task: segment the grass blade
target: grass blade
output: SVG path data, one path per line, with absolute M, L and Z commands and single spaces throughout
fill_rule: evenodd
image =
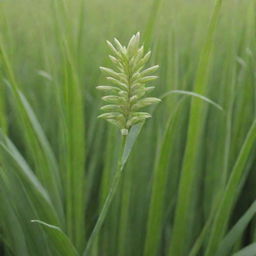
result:
M 55 23 L 57 26 L 57 40 L 60 45 L 60 53 L 62 61 L 61 66 L 61 72 L 63 79 L 57 89 L 59 98 L 60 114 L 63 117 L 60 121 L 60 135 L 61 133 L 60 143 L 64 149 L 60 156 L 64 172 L 63 176 L 65 192 L 66 218 L 67 232 L 80 253 L 83 249 L 85 244 L 86 227 L 84 214 L 85 210 L 85 163 L 86 149 L 85 126 L 85 116 L 84 109 L 83 92 L 80 81 L 80 77 L 78 65 L 77 39 L 73 33 L 73 20 L 69 15 L 69 6 L 70 2 L 65 0 L 58 1 L 54 0 L 54 11 Z
M 256 243 L 254 243 L 244 248 L 238 252 L 232 255 L 235 256 L 253 256 L 255 255 L 256 247 Z
M 161 98 L 162 99 L 163 99 L 167 96 L 173 94 L 178 94 L 192 96 L 200 99 L 212 105 L 218 109 L 218 110 L 223 111 L 223 109 L 220 105 L 208 98 L 204 96 L 197 93 L 188 91 L 180 90 L 172 90 L 164 94 Z
M 181 106 L 184 101 L 180 100 L 177 104 L 175 109 L 174 109 L 167 122 L 163 137 L 161 140 L 161 145 L 159 151 L 159 155 L 157 158 L 154 169 L 153 178 L 152 177 L 153 182 L 150 203 L 149 209 L 149 213 L 147 225 L 147 231 L 144 249 L 144 256 L 152 256 L 156 255 L 160 240 L 162 232 L 164 215 L 164 206 L 165 200 L 166 186 L 169 174 L 167 170 L 170 159 L 170 153 L 172 152 L 173 142 L 176 135 L 175 130 L 175 122 L 181 111 Z
M 248 133 L 240 152 L 232 171 L 227 185 L 217 212 L 210 235 L 209 243 L 206 252 L 206 256 L 211 256 L 215 254 L 225 232 L 230 215 L 232 207 L 233 207 L 236 196 L 236 190 L 238 187 L 243 174 L 244 169 L 248 158 L 255 143 L 256 139 L 256 119 L 252 125 Z
M 139 134 L 140 133 L 144 123 L 143 123 L 136 125 L 132 127 L 127 137 L 127 139 L 125 144 L 124 151 L 122 155 L 121 162 L 121 163 L 123 167 L 126 163 L 128 159 L 133 147 L 136 140 Z
M 145 30 L 145 44 L 146 48 L 148 48 L 151 42 L 153 34 L 154 29 L 158 15 L 157 15 L 161 6 L 161 2 L 162 4 L 163 0 L 154 0 L 153 4 L 152 5 L 150 13 L 147 24 Z
M 33 199 L 33 203 L 39 207 L 38 210 L 42 213 L 41 217 L 54 224 L 58 224 L 60 223 L 55 210 L 50 199 L 48 194 L 45 190 L 24 159 L 15 147 L 10 140 L 6 139 L 6 145 L 1 142 L 0 147 L 1 156 L 3 159 L 3 164 L 7 166 L 12 162 L 17 166 L 17 170 L 20 171 L 15 173 L 17 174 L 30 192 Z
M 144 123 L 140 123 L 142 124 L 135 125 L 132 127 L 128 135 L 129 136 L 122 136 L 122 146 L 120 158 L 117 171 L 115 173 L 110 187 L 109 192 L 103 205 L 99 216 L 95 226 L 89 239 L 87 245 L 83 254 L 84 256 L 88 256 L 90 252 L 91 247 L 99 232 L 105 219 L 109 209 L 111 203 L 114 197 L 120 182 L 123 171 L 126 163 L 128 159 L 135 142 L 142 128 Z
M 256 200 L 238 221 L 232 229 L 230 230 L 221 243 L 216 255 L 224 255 L 222 256 L 228 255 L 228 254 L 232 248 L 232 247 L 235 243 L 240 237 L 246 228 L 249 223 L 255 215 L 256 213 Z
M 64 219 L 64 214 L 62 206 L 60 180 L 56 162 L 55 161 L 47 140 L 40 125 L 35 116 L 32 109 L 26 100 L 24 96 L 20 91 L 7 54 L 2 41 L 1 34 L 0 35 L 0 52 L 3 58 L 0 60 L 3 64 L 6 73 L 10 82 L 9 84 L 12 90 L 15 100 L 15 109 L 21 121 L 21 126 L 25 136 L 26 143 L 25 145 L 28 149 L 35 163 L 37 173 L 39 176 L 42 182 L 50 192 L 52 198 L 62 224 Z
M 70 240 L 66 235 L 59 227 L 52 225 L 48 224 L 45 222 L 38 220 L 31 220 L 32 223 L 38 224 L 42 225 L 42 226 L 49 237 L 50 240 L 54 247 L 61 255 L 66 256 L 77 256 L 79 255 L 74 246 Z
M 186 149 L 183 161 L 183 167 L 180 180 L 178 196 L 174 222 L 173 233 L 169 254 L 171 256 L 173 255 L 178 256 L 184 255 L 185 250 L 187 249 L 181 241 L 186 241 L 187 230 L 189 225 L 188 220 L 188 211 L 190 203 L 190 196 L 193 184 L 194 178 L 196 174 L 195 166 L 199 144 L 201 134 L 204 121 L 203 119 L 198 117 L 204 116 L 203 115 L 205 107 L 197 99 L 193 99 L 191 104 L 189 125 L 187 139 Z M 221 8 L 222 2 L 221 0 L 217 0 L 215 6 L 210 22 L 205 44 L 200 57 L 199 64 L 194 87 L 194 92 L 205 96 L 207 89 L 207 82 L 209 70 L 210 59 L 213 47 L 213 40 Z

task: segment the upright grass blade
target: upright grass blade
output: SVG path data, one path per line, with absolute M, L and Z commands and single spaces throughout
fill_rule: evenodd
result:
M 210 234 L 210 237 L 206 252 L 206 256 L 210 256 L 215 255 L 219 245 L 225 232 L 232 208 L 234 204 L 237 195 L 236 191 L 238 187 L 244 171 L 247 160 L 255 144 L 256 138 L 256 119 L 252 125 L 248 133 L 240 152 L 232 171 L 227 185 L 220 204 L 216 215 L 214 221 L 212 230 Z
M 123 256 L 131 254 L 129 248 L 126 247 L 129 242 L 129 230 L 130 232 L 129 225 L 130 210 L 131 198 L 131 184 L 133 180 L 132 177 L 133 172 L 130 172 L 129 168 L 126 169 L 128 169 L 126 173 L 124 173 L 121 185 L 120 194 L 120 213 L 118 225 L 118 234 L 116 240 L 118 245 L 117 250 L 118 248 L 117 253 L 119 256 Z
M 121 182 L 121 186 L 120 193 L 121 193 L 120 197 L 120 201 L 119 205 L 120 209 L 120 213 L 118 225 L 118 233 L 116 238 L 118 243 L 117 250 L 117 254 L 121 256 L 129 255 L 130 253 L 129 249 L 127 249 L 127 245 L 129 242 L 128 236 L 129 224 L 129 216 L 131 196 L 131 184 L 133 180 L 132 174 L 133 176 L 133 174 L 129 168 L 128 168 L 127 172 L 123 175 Z M 138 129 L 134 129 L 130 131 L 133 133 L 129 136 L 132 138 L 129 143 L 127 143 L 125 151 L 122 160 L 124 164 L 127 160 L 129 156 L 136 139 L 140 132 L 142 128 L 143 124 L 137 126 Z
M 179 189 L 174 224 L 171 240 L 171 244 L 169 252 L 169 256 L 179 256 L 183 255 L 187 248 L 181 241 L 187 240 L 187 230 L 189 226 L 188 217 L 190 202 L 190 197 L 194 180 L 196 173 L 195 166 L 197 157 L 197 153 L 199 150 L 199 141 L 201 141 L 201 134 L 204 123 L 203 117 L 205 109 L 203 103 L 195 99 L 193 99 L 191 103 L 190 116 L 187 139 L 186 148 L 183 162 L 183 166 L 179 185 Z M 210 22 L 205 43 L 200 57 L 198 69 L 194 86 L 194 92 L 205 95 L 207 91 L 207 82 L 210 62 L 213 46 L 214 32 L 215 32 L 222 4 L 222 0 L 217 0 L 214 9 Z
M 78 249 L 80 253 L 84 247 L 86 230 L 84 217 L 85 205 L 85 157 L 86 153 L 85 124 L 83 93 L 80 82 L 80 76 L 78 66 L 78 58 L 76 48 L 77 44 L 73 37 L 73 22 L 68 11 L 68 7 L 71 2 L 64 0 L 58 1 L 54 0 L 54 15 L 56 16 L 57 32 L 57 39 L 60 45 L 60 50 L 62 61 L 61 73 L 63 77 L 61 85 L 58 85 L 58 90 L 59 102 L 61 110 L 62 119 L 60 121 L 60 134 L 62 135 L 60 143 L 64 149 L 60 156 L 63 165 L 64 173 L 63 177 L 64 181 L 66 205 L 66 219 L 67 231 L 72 241 Z
M 62 230 L 58 227 L 39 220 L 31 220 L 32 223 L 34 223 L 42 225 L 55 249 L 62 255 L 65 256 L 77 256 L 79 255 L 74 246 L 70 240 Z
M 158 156 L 155 164 L 153 178 L 152 192 L 149 211 L 149 217 L 147 225 L 147 232 L 144 253 L 145 256 L 156 255 L 157 249 L 159 245 L 159 241 L 161 236 L 164 216 L 164 200 L 166 192 L 166 185 L 169 174 L 168 175 L 167 169 L 170 159 L 168 156 L 172 151 L 173 144 L 173 140 L 175 137 L 174 128 L 174 124 L 175 120 L 180 113 L 182 104 L 185 98 L 184 98 L 178 102 L 171 114 L 166 126 Z M 221 106 L 206 97 L 196 93 L 186 91 L 178 90 L 173 90 L 164 94 L 161 98 L 163 99 L 168 96 L 174 94 L 179 94 L 199 98 L 204 101 L 210 104 L 220 110 L 223 110 Z
M 147 225 L 147 231 L 144 250 L 144 256 L 152 256 L 156 255 L 163 228 L 164 210 L 165 197 L 167 180 L 169 175 L 167 169 L 170 159 L 169 155 L 173 146 L 172 142 L 175 137 L 174 129 L 175 125 L 175 120 L 180 113 L 181 109 L 181 105 L 184 101 L 180 100 L 176 107 L 171 114 L 167 122 L 163 137 L 161 140 L 161 144 L 158 157 L 155 163 L 154 171 L 152 180 L 153 180 L 152 190 L 150 204 L 149 209 L 149 213 Z
M 14 230 L 15 227 L 11 226 L 16 224 L 20 225 L 22 234 L 21 234 L 24 239 L 28 252 L 28 253 L 24 255 L 35 255 L 42 256 L 46 254 L 50 256 L 52 254 L 50 249 L 49 244 L 44 232 L 41 227 L 33 227 L 28 225 L 30 218 L 41 218 L 50 222 L 54 223 L 54 221 L 57 223 L 54 219 L 52 213 L 51 214 L 52 209 L 42 200 L 38 196 L 38 194 L 34 193 L 33 188 L 23 183 L 23 180 L 17 174 L 19 167 L 7 159 L 3 166 L 7 169 L 1 173 L 1 179 L 4 179 L 4 186 L 5 194 L 8 198 L 10 207 L 8 209 L 12 212 L 10 213 L 17 217 L 17 223 L 10 223 L 9 226 L 10 230 Z M 21 253 L 15 250 L 14 255 L 18 255 Z M 13 240 L 9 239 L 9 243 L 13 245 Z M 9 233 L 8 228 L 5 232 Z M 36 235 L 40 233 L 40 236 Z
M 244 231 L 251 220 L 252 220 L 256 213 L 256 201 L 254 201 L 254 202 L 244 214 L 238 221 L 234 226 L 228 233 L 224 238 L 220 245 L 216 255 L 222 255 L 224 256 L 229 254 L 233 246 L 241 236 Z
M 63 212 L 61 194 L 61 188 L 59 175 L 57 165 L 45 135 L 44 135 L 43 131 L 32 110 L 25 98 L 19 90 L 17 82 L 6 51 L 4 48 L 3 42 L 0 33 L 0 52 L 2 56 L 0 63 L 2 63 L 5 72 L 10 82 L 9 84 L 13 92 L 15 100 L 15 109 L 21 121 L 21 126 L 25 137 L 26 143 L 25 145 L 28 149 L 36 166 L 36 170 L 42 182 L 50 192 L 54 205 L 57 211 L 61 222 L 63 223 L 64 214 Z
M 73 234 L 75 243 L 81 250 L 84 243 L 85 233 L 84 216 L 85 190 L 84 192 L 85 176 L 84 168 L 85 160 L 85 133 L 84 112 L 82 100 L 82 95 L 80 90 L 80 86 L 75 74 L 75 66 L 70 67 L 70 75 L 73 78 L 66 80 L 67 91 L 64 96 L 65 112 L 65 127 L 66 127 L 64 135 L 66 138 L 67 151 L 66 160 L 67 175 L 65 181 L 67 185 L 67 223 L 70 234 Z
M 248 246 L 244 248 L 238 252 L 232 255 L 233 256 L 253 256 L 255 255 L 256 247 L 256 243 L 253 243 Z
M 116 127 L 109 127 L 107 131 L 107 136 L 106 147 L 104 151 L 105 152 L 104 157 L 104 166 L 101 180 L 100 195 L 99 205 L 99 209 L 102 209 L 102 207 L 107 196 L 110 188 L 112 179 L 114 174 L 114 170 L 116 170 L 116 165 L 119 149 L 114 145 L 116 145 L 119 138 L 119 132 L 117 135 L 115 128 Z M 104 251 L 110 251 L 109 247 L 110 248 L 114 246 L 111 245 L 113 245 L 114 237 L 111 237 L 111 240 L 108 234 L 109 230 L 115 229 L 114 228 L 112 224 L 111 226 L 111 220 L 113 219 L 109 219 L 109 221 L 106 220 L 106 222 L 103 228 L 100 236 L 98 236 L 98 242 L 97 246 L 99 250 Z
M 83 256 L 87 256 L 90 255 L 90 251 L 91 247 L 99 232 L 105 219 L 109 209 L 111 203 L 114 197 L 118 187 L 121 180 L 123 170 L 130 154 L 133 146 L 141 130 L 144 123 L 141 123 L 136 125 L 132 127 L 128 135 L 126 136 L 122 136 L 122 148 L 120 152 L 120 157 L 117 170 L 115 172 L 109 192 L 103 205 L 99 216 L 98 219 L 86 246 Z
M 113 178 L 108 195 L 107 196 L 101 210 L 97 221 L 90 236 L 85 249 L 83 256 L 87 256 L 90 255 L 90 251 L 94 241 L 95 241 L 100 230 L 106 217 L 111 203 L 115 195 L 121 179 L 122 174 L 124 167 L 124 166 L 119 158 L 119 161 L 118 166 Z M 122 157 L 124 153 L 124 149 L 126 144 L 126 140 L 127 140 L 126 136 L 122 136 L 122 147 L 120 152 L 121 152 L 120 156 Z
M 80 12 L 78 26 L 77 39 L 77 43 L 78 55 L 79 53 L 82 49 L 81 47 L 83 42 L 83 34 L 85 26 L 85 4 L 86 0 L 80 0 Z
M 218 204 L 220 201 L 222 194 L 222 190 L 220 190 L 214 199 L 215 199 L 213 205 L 212 203 L 212 208 L 209 216 L 204 226 L 194 244 L 189 253 L 189 256 L 197 256 L 206 239 L 210 229 L 213 222 L 214 216 L 215 216 Z
M 17 170 L 16 174 L 20 179 L 26 186 L 28 191 L 30 191 L 33 204 L 39 207 L 39 208 L 36 207 L 38 211 L 42 213 L 40 216 L 42 218 L 53 224 L 60 224 L 60 220 L 59 220 L 54 207 L 53 206 L 48 194 L 42 186 L 24 159 L 20 154 L 16 148 L 11 141 L 6 138 L 5 140 L 5 144 L 1 143 L 0 146 L 0 150 L 3 164 L 7 169 L 9 164 L 12 162 L 17 167 L 16 171 Z
M 149 15 L 147 24 L 145 30 L 145 35 L 144 39 L 145 41 L 145 45 L 146 49 L 150 47 L 149 46 L 151 42 L 155 25 L 157 20 L 158 15 L 157 15 L 161 6 L 161 2 L 162 4 L 163 0 L 154 0 L 150 11 L 150 15 Z
M 3 79 L 1 79 L 1 71 L 0 74 L 0 105 L 0 127 L 6 134 L 8 127 L 8 125 L 6 117 L 6 96 L 5 87 L 3 83 Z M 1 55 L 0 57 L 1 59 Z
M 121 159 L 121 164 L 123 167 L 126 163 L 128 159 L 134 145 L 138 136 L 140 133 L 144 124 L 145 123 L 142 123 L 137 125 L 132 129 L 131 130 L 129 134 L 128 133 L 127 139 L 124 145 L 124 148 Z
M 23 231 L 16 214 L 13 210 L 8 199 L 8 194 L 4 189 L 4 184 L 2 174 L 3 174 L 3 170 L 1 167 L 0 172 L 0 177 L 1 175 L 0 184 L 0 196 L 1 204 L 0 208 L 1 212 L 0 214 L 1 220 L 5 219 L 5 223 L 0 226 L 2 226 L 4 231 L 8 231 L 10 237 L 6 236 L 0 238 L 7 246 L 6 246 L 9 250 L 10 252 L 14 254 L 18 254 L 18 253 L 22 256 L 24 256 L 29 255 L 28 250 Z
M 230 97 L 225 97 L 224 107 L 225 111 L 223 117 L 225 121 L 224 131 L 225 141 L 224 146 L 225 144 L 224 151 L 223 166 L 220 172 L 222 176 L 220 179 L 219 177 L 220 183 L 216 189 L 216 191 L 213 200 L 211 204 L 211 210 L 209 218 L 207 214 L 207 220 L 203 228 L 195 242 L 188 256 L 197 256 L 206 239 L 212 224 L 215 214 L 216 214 L 217 206 L 220 201 L 223 192 L 225 188 L 226 181 L 228 173 L 228 166 L 230 155 L 231 128 L 232 126 L 232 116 L 234 96 L 235 74 L 235 67 L 231 64 L 233 64 L 234 54 L 234 46 L 230 47 L 230 51 L 228 53 L 229 58 L 227 58 L 226 67 L 224 71 L 227 76 L 224 84 L 230 81 L 232 82 L 228 85 L 226 89 L 229 92 L 225 93 Z M 209 175 L 207 172 L 207 178 Z M 221 130 L 218 132 L 222 132 Z

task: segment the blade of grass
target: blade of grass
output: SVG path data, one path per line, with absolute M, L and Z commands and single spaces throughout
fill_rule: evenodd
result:
M 54 15 L 57 27 L 57 39 L 60 45 L 61 53 L 63 64 L 61 72 L 64 78 L 63 81 L 63 86 L 59 86 L 58 94 L 60 99 L 60 104 L 63 118 L 60 124 L 60 133 L 62 134 L 61 143 L 65 149 L 64 153 L 60 156 L 63 163 L 63 167 L 65 171 L 64 179 L 66 204 L 66 222 L 68 235 L 70 236 L 72 241 L 78 249 L 79 253 L 83 250 L 85 242 L 85 237 L 86 229 L 84 216 L 85 208 L 85 157 L 86 153 L 85 124 L 84 110 L 83 93 L 80 83 L 80 78 L 78 72 L 78 60 L 76 48 L 76 42 L 73 38 L 73 24 L 72 19 L 69 15 L 68 8 L 69 3 L 65 0 L 54 1 Z
M 39 206 L 38 210 L 42 212 L 42 216 L 43 216 L 50 222 L 54 224 L 58 224 L 60 223 L 55 210 L 51 201 L 48 194 L 38 180 L 24 159 L 20 154 L 11 141 L 6 138 L 6 146 L 2 142 L 0 145 L 1 155 L 3 158 L 3 165 L 13 162 L 18 168 L 19 172 L 15 172 L 22 181 L 30 192 L 33 199 L 34 204 Z
M 217 195 L 214 200 L 214 201 L 210 215 L 205 224 L 203 228 L 195 242 L 192 248 L 189 253 L 189 256 L 197 256 L 202 246 L 205 241 L 211 227 L 215 214 L 216 214 L 217 206 L 220 201 L 222 194 L 222 190 L 219 190 Z
M 158 15 L 157 15 L 161 6 L 161 3 L 164 1 L 162 0 L 154 0 L 150 11 L 150 15 L 149 15 L 147 24 L 145 29 L 144 38 L 146 50 L 148 48 L 151 43 L 152 38 L 154 29 Z
M 147 233 L 144 252 L 144 255 L 156 255 L 158 245 L 161 233 L 161 222 L 163 218 L 164 204 L 164 196 L 166 192 L 166 188 L 165 186 L 167 181 L 168 173 L 166 170 L 168 165 L 169 160 L 168 155 L 173 145 L 172 141 L 175 135 L 173 133 L 173 121 L 176 115 L 180 114 L 180 110 L 179 110 L 182 100 L 176 105 L 174 110 L 167 123 L 164 135 L 162 141 L 160 152 L 161 152 L 155 165 L 154 175 L 153 180 L 153 185 L 151 199 L 151 203 L 149 213 L 149 219 L 147 225 Z M 161 99 L 173 94 L 178 94 L 190 96 L 198 98 L 212 105 L 218 109 L 223 110 L 221 106 L 206 97 L 199 94 L 187 91 L 177 90 L 173 90 L 164 94 Z M 155 239 L 157 235 L 158 239 Z
M 39 220 L 31 220 L 32 223 L 38 224 L 42 225 L 47 234 L 48 235 L 51 242 L 54 246 L 54 247 L 61 255 L 66 256 L 77 256 L 79 255 L 74 246 L 70 240 L 62 230 L 58 227 Z
M 172 90 L 165 93 L 165 94 L 161 96 L 161 99 L 163 99 L 167 96 L 173 94 L 178 94 L 192 96 L 200 99 L 212 105 L 218 109 L 222 111 L 223 111 L 223 110 L 222 106 L 221 106 L 212 100 L 198 93 L 188 91 L 180 90 Z
M 10 82 L 9 84 L 13 92 L 15 100 L 15 108 L 21 121 L 21 126 L 25 136 L 26 142 L 26 146 L 30 152 L 33 159 L 35 163 L 37 173 L 40 177 L 42 182 L 47 188 L 49 190 L 60 219 L 63 224 L 64 213 L 63 212 L 61 196 L 61 188 L 59 175 L 56 162 L 49 146 L 45 135 L 44 135 L 39 123 L 36 118 L 32 110 L 24 97 L 19 90 L 17 82 L 6 51 L 4 47 L 2 39 L 0 33 L 0 52 L 2 56 L 1 62 L 2 62 L 5 71 Z
M 244 248 L 238 252 L 232 255 L 235 256 L 255 256 L 256 247 L 256 243 L 253 243 L 248 246 Z
M 122 148 L 120 152 L 120 157 L 117 170 L 116 171 L 113 178 L 111 186 L 105 201 L 103 205 L 99 216 L 95 226 L 90 236 L 83 254 L 85 256 L 89 256 L 91 247 L 99 232 L 105 219 L 109 209 L 111 203 L 119 185 L 125 165 L 127 161 L 136 140 L 142 128 L 144 123 L 141 124 L 139 124 L 132 127 L 128 135 L 129 136 L 122 136 Z
M 159 154 L 155 163 L 154 171 L 152 180 L 153 182 L 150 203 L 146 237 L 144 251 L 144 256 L 152 256 L 156 255 L 160 240 L 162 232 L 164 215 L 164 207 L 167 179 L 168 181 L 168 173 L 167 169 L 170 159 L 170 153 L 173 146 L 172 142 L 175 137 L 174 129 L 175 125 L 175 120 L 180 113 L 183 100 L 180 100 L 171 114 L 167 122 L 159 151 Z
M 4 87 L 1 71 L 0 74 L 0 127 L 6 134 L 8 127 L 5 111 L 6 111 L 6 98 L 5 85 Z M 1 59 L 1 54 L 0 57 Z
M 232 207 L 233 207 L 236 196 L 236 190 L 239 186 L 240 181 L 242 177 L 246 162 L 248 158 L 255 143 L 256 137 L 256 119 L 252 125 L 247 135 L 235 164 L 233 168 L 227 185 L 220 204 L 216 215 L 214 221 L 212 230 L 210 234 L 210 237 L 206 252 L 206 256 L 215 255 L 216 251 L 225 232 L 230 215 Z
M 118 233 L 117 240 L 118 248 L 117 255 L 122 256 L 129 255 L 129 248 L 127 248 L 127 243 L 129 243 L 128 237 L 129 225 L 130 207 L 131 193 L 130 195 L 131 187 L 132 177 L 132 173 L 127 167 L 128 171 L 124 173 L 121 185 L 120 194 L 121 192 L 120 209 L 120 215 L 118 225 Z
M 106 138 L 107 136 L 106 146 L 104 157 L 104 165 L 103 172 L 101 180 L 100 195 L 99 205 L 99 209 L 102 209 L 102 207 L 107 196 L 111 185 L 111 181 L 113 177 L 114 173 L 113 170 L 116 170 L 116 164 L 119 150 L 120 149 L 114 145 L 118 145 L 119 134 L 116 133 L 116 131 L 115 127 L 108 127 Z M 113 233 L 112 229 L 114 229 L 113 225 L 111 225 L 111 219 L 112 221 L 111 217 L 108 221 L 107 219 L 106 222 L 101 233 L 103 233 L 101 235 L 97 237 L 98 239 L 97 243 L 98 241 L 97 248 L 98 248 L 102 250 L 102 252 L 106 251 L 110 251 L 110 249 L 108 248 L 114 247 L 113 243 L 114 239 L 114 236 L 109 237 L 109 232 Z M 112 214 L 113 210 L 110 209 L 110 215 Z M 99 254 L 98 252 L 96 255 Z M 111 207 L 114 208 L 114 206 Z
M 228 233 L 224 238 L 220 245 L 216 255 L 224 255 L 222 256 L 228 255 L 228 254 L 237 240 L 238 240 L 244 231 L 251 220 L 252 220 L 256 213 L 256 201 L 254 201 L 254 202 L 248 209 L 244 214 L 238 221 L 234 226 Z
M 224 151 L 223 166 L 221 172 L 222 175 L 220 184 L 218 184 L 217 192 L 215 196 L 213 205 L 211 211 L 210 215 L 207 220 L 200 234 L 194 244 L 188 256 L 197 256 L 208 234 L 215 215 L 216 214 L 217 206 L 220 201 L 223 192 L 225 188 L 226 181 L 228 173 L 228 165 L 230 154 L 231 129 L 232 125 L 232 116 L 234 96 L 235 76 L 235 66 L 233 66 L 234 50 L 234 46 L 232 41 L 232 47 L 230 47 L 229 56 L 227 59 L 225 72 L 227 76 L 225 81 L 226 83 L 231 80 L 231 83 L 226 87 L 228 97 L 225 97 L 225 107 L 226 111 L 223 117 L 226 121 L 225 122 L 225 144 Z M 209 174 L 206 175 L 209 177 Z
M 124 166 L 122 160 L 119 160 L 118 167 L 114 175 L 108 194 L 103 205 L 96 223 L 90 236 L 85 249 L 83 256 L 87 256 L 90 255 L 90 251 L 94 241 L 95 241 L 100 230 L 107 215 L 110 206 L 118 187 L 120 182 Z M 126 140 L 127 140 L 126 136 L 122 136 L 122 147 L 120 153 L 121 151 L 121 157 L 123 156 L 125 149 Z
M 9 234 L 10 237 L 9 237 L 5 235 L 1 240 L 7 244 L 7 248 L 14 254 L 15 252 L 18 253 L 23 256 L 28 255 L 29 255 L 28 250 L 25 239 L 25 237 L 20 224 L 17 216 L 13 210 L 8 199 L 8 195 L 5 190 L 4 188 L 4 184 L 2 175 L 1 175 L 0 184 L 1 184 L 0 188 L 1 212 L 1 219 L 5 220 L 5 222 L 3 226 L 4 231 Z M 1 167 L 0 172 L 1 174 L 3 173 L 3 169 Z
M 127 139 L 125 143 L 123 153 L 121 159 L 121 164 L 123 167 L 126 163 L 128 159 L 134 145 L 138 136 L 140 133 L 144 124 L 145 123 L 143 123 L 135 126 L 131 129 L 127 137 Z
M 4 189 L 10 204 L 9 210 L 13 212 L 9 214 L 17 215 L 17 221 L 21 228 L 22 234 L 28 249 L 28 255 L 35 255 L 42 256 L 46 254 L 50 256 L 52 254 L 50 250 L 49 244 L 44 232 L 41 227 L 30 227 L 32 226 L 27 224 L 32 217 L 39 218 L 39 216 L 43 219 L 51 221 L 49 222 L 54 222 L 49 213 L 52 209 L 48 209 L 49 205 L 39 198 L 32 188 L 22 181 L 18 175 L 19 171 L 17 166 L 8 159 L 4 163 L 5 170 L 1 174 L 1 179 L 4 179 Z M 12 225 L 15 225 L 15 223 L 10 223 L 10 230 L 13 230 Z M 20 252 L 19 251 L 15 251 L 14 254 L 19 256 Z M 8 230 L 4 230 L 8 232 L 7 235 L 10 231 Z M 36 235 L 40 233 L 40 236 Z M 12 235 L 10 233 L 10 238 Z M 16 236 L 16 233 L 13 234 Z
M 191 105 L 190 116 L 186 148 L 183 162 L 183 166 L 180 180 L 178 196 L 173 230 L 172 233 L 171 244 L 169 252 L 169 256 L 179 256 L 184 255 L 184 253 L 187 248 L 181 241 L 186 241 L 187 230 L 189 225 L 188 220 L 188 211 L 190 203 L 190 196 L 193 184 L 194 178 L 196 175 L 195 164 L 199 147 L 198 141 L 200 141 L 201 133 L 204 122 L 202 118 L 205 108 L 202 102 L 200 102 L 193 98 Z M 213 48 L 213 43 L 214 35 L 219 17 L 222 4 L 222 0 L 217 0 L 215 4 L 214 10 L 212 15 L 207 33 L 206 41 L 201 54 L 194 87 L 194 92 L 202 95 L 206 94 L 210 60 L 211 55 Z

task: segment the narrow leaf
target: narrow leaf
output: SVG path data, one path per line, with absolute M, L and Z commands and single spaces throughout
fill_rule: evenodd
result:
M 66 235 L 59 227 L 45 223 L 45 222 L 38 220 L 31 220 L 32 223 L 38 224 L 42 225 L 55 249 L 63 256 L 77 256 L 79 255 L 74 246 L 70 240 Z

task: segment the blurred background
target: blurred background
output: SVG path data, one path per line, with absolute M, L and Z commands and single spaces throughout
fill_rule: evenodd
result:
M 60 139 L 61 121 L 64 107 L 60 107 L 61 97 L 60 88 L 64 86 L 66 77 L 63 71 L 63 44 L 66 39 L 75 63 L 75 73 L 79 81 L 79 94 L 83 101 L 85 174 L 84 195 L 85 244 L 96 221 L 109 189 L 120 149 L 120 131 L 104 121 L 98 119 L 101 96 L 94 87 L 105 83 L 98 66 L 110 66 L 106 40 L 112 41 L 115 36 L 125 45 L 133 34 L 140 31 L 146 48 L 152 50 L 151 64 L 159 64 L 158 79 L 155 83 L 154 96 L 159 97 L 172 90 L 194 91 L 200 57 L 206 41 L 210 21 L 214 8 L 214 0 L 101 0 L 85 1 L 79 0 L 65 1 L 66 10 L 62 13 L 60 1 L 46 0 L 5 0 L 0 2 L 0 37 L 19 88 L 27 98 L 48 140 L 61 172 L 65 147 Z M 182 246 L 182 252 L 172 256 L 188 255 L 205 225 L 226 185 L 256 114 L 255 45 L 256 2 L 252 0 L 225 0 L 222 4 L 215 33 L 212 40 L 211 57 L 207 63 L 207 75 L 203 95 L 221 106 L 223 111 L 201 100 L 202 110 L 197 117 L 199 130 L 191 147 L 196 153 L 191 169 L 194 175 L 189 196 L 189 205 L 186 218 L 186 232 Z M 170 94 L 154 110 L 153 118 L 147 121 L 131 153 L 122 181 L 100 233 L 90 255 L 113 256 L 168 255 L 173 232 L 180 180 L 187 143 L 193 96 Z M 34 219 L 33 207 L 42 207 L 19 202 L 25 198 L 27 185 L 6 173 L 1 177 L 0 202 L 0 223 L 1 255 L 59 255 L 50 245 L 46 254 L 41 243 L 44 231 L 30 225 L 29 220 Z M 2 116 L 8 128 L 8 136 L 33 170 L 39 162 L 34 162 L 25 137 L 24 127 L 20 124 L 15 99 L 11 93 L 6 65 L 0 61 L 2 96 L 5 106 Z M 247 157 L 239 183 L 235 190 L 235 201 L 228 222 L 228 231 L 237 222 L 255 199 L 256 191 L 255 162 L 255 144 Z M 254 219 L 239 236 L 228 252 L 219 255 L 230 255 L 256 240 L 255 223 Z M 165 182 L 159 184 L 161 189 L 155 195 L 163 205 L 153 207 L 151 203 L 158 167 L 161 166 Z M 157 230 L 149 232 L 149 214 L 152 207 L 163 215 L 157 220 Z M 196 255 L 205 255 L 209 237 L 205 235 L 201 248 Z M 15 240 L 14 215 L 20 229 Z M 172 121 L 172 128 L 168 128 L 170 117 Z M 150 249 L 145 254 L 145 245 Z M 25 249 L 20 254 L 18 248 Z M 169 142 L 163 146 L 164 140 Z

